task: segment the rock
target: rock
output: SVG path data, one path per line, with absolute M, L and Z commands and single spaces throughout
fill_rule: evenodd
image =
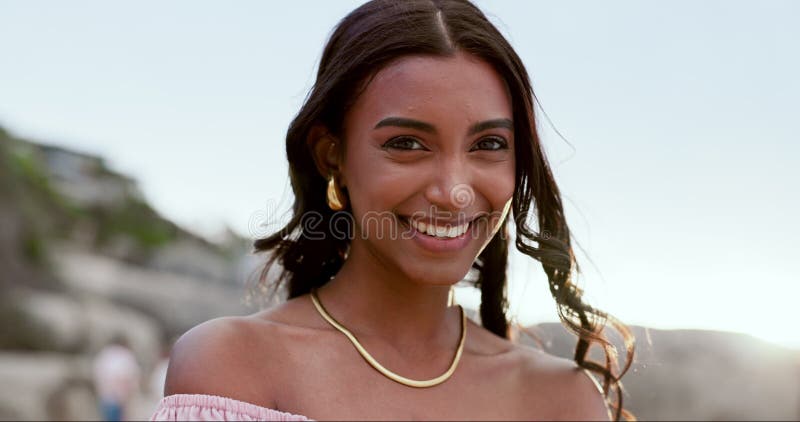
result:
M 154 366 L 161 348 L 162 331 L 154 319 L 138 311 L 118 305 L 100 297 L 86 296 L 75 298 L 60 294 L 38 291 L 27 291 L 18 294 L 23 308 L 29 316 L 48 329 L 52 351 L 67 353 L 84 353 L 92 355 L 102 348 L 117 334 L 123 335 L 129 342 L 141 365 L 147 369 Z
M 89 330 L 85 320 L 84 310 L 76 300 L 65 295 L 50 292 L 18 289 L 17 295 L 21 307 L 27 316 L 31 318 L 39 325 L 47 328 L 51 351 L 66 353 L 77 353 L 85 346 Z
M 637 339 L 637 349 L 634 363 L 623 379 L 625 407 L 630 410 L 641 420 L 749 420 L 800 420 L 800 351 L 783 348 L 743 334 L 700 330 L 660 330 L 632 327 Z M 540 339 L 539 345 L 527 336 L 520 338 L 527 344 L 542 348 L 550 353 L 571 359 L 576 339 L 559 324 L 549 323 L 529 327 Z M 595 353 L 592 358 L 599 361 L 600 355 Z
M 235 273 L 234 262 L 221 255 L 219 251 L 207 244 L 191 239 L 179 239 L 160 248 L 149 260 L 147 267 L 157 271 L 178 273 L 196 278 L 219 283 L 230 282 Z
M 92 356 L 76 356 L 54 353 L 0 353 L 0 384 L 4 386 L 0 391 L 0 420 L 97 420 L 101 417 L 92 381 Z M 128 420 L 144 420 L 150 417 L 159 399 L 141 391 L 133 397 L 127 411 Z
M 64 385 L 53 392 L 47 399 L 47 412 L 51 420 L 61 420 L 68 421 L 73 420 L 99 419 L 101 415 L 99 414 L 98 407 L 97 398 L 94 393 L 93 387 L 88 379 L 82 379 L 78 380 L 67 380 Z
M 101 297 L 137 310 L 141 313 L 151 316 L 165 331 L 171 337 L 184 332 L 200 322 L 223 315 L 244 315 L 254 311 L 243 304 L 244 294 L 244 287 L 221 285 L 209 282 L 189 276 L 163 272 L 131 265 L 108 257 L 66 249 L 54 248 L 53 258 L 63 281 L 75 294 Z
M 0 419 L 33 420 L 68 419 L 76 420 L 97 419 L 98 415 L 94 406 L 70 409 L 71 414 L 52 414 L 59 401 L 50 399 L 70 389 L 72 394 L 91 394 L 91 387 L 86 358 L 50 353 L 28 353 L 24 354 L 8 353 L 0 353 L 0 382 L 5 387 L 0 390 Z M 83 393 L 77 391 L 83 387 Z

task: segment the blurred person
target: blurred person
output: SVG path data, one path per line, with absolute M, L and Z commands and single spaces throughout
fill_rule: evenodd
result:
M 95 387 L 97 391 L 102 418 L 107 421 L 120 421 L 125 418 L 126 408 L 140 387 L 140 367 L 125 337 L 117 334 L 108 345 L 101 349 L 94 361 L 93 371 Z
M 633 357 L 633 337 L 622 322 L 585 303 L 572 275 L 577 268 L 559 190 L 546 160 L 535 124 L 533 95 L 526 69 L 508 42 L 478 8 L 467 0 L 370 0 L 339 22 L 324 48 L 314 86 L 287 133 L 286 148 L 295 200 L 293 218 L 280 232 L 255 241 L 255 249 L 269 256 L 259 281 L 274 292 L 288 282 L 288 301 L 247 317 L 224 317 L 201 324 L 180 337 L 173 350 L 163 398 L 152 416 L 153 420 L 459 419 L 604 420 L 626 418 L 619 384 Z M 563 324 L 579 337 L 573 360 L 562 359 L 515 342 L 506 315 L 506 271 L 509 247 L 507 225 L 513 217 L 518 251 L 541 263 Z M 468 280 L 481 291 L 480 325 L 467 319 L 463 307 L 454 303 L 452 286 L 472 275 Z M 626 339 L 625 365 L 620 368 L 603 329 L 608 321 Z M 587 351 L 597 344 L 608 358 L 603 362 L 589 361 Z M 603 389 L 589 372 L 602 378 Z

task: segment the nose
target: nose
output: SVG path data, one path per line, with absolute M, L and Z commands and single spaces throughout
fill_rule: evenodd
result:
M 469 167 L 461 160 L 456 158 L 448 159 L 437 162 L 437 168 L 433 169 L 433 176 L 425 191 L 425 196 L 433 209 L 430 214 L 440 216 L 436 213 L 455 213 L 469 208 L 475 202 L 475 192 L 471 183 L 471 177 Z

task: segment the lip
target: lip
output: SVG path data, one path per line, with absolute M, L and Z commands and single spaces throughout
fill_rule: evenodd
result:
M 469 220 L 469 224 L 466 231 L 462 235 L 452 238 L 439 238 L 422 233 L 409 223 L 408 218 L 403 216 L 399 216 L 402 225 L 411 231 L 411 240 L 420 247 L 430 252 L 439 253 L 454 252 L 462 250 L 468 245 L 471 240 L 471 228 L 476 219 Z M 463 219 L 460 224 L 464 224 Z

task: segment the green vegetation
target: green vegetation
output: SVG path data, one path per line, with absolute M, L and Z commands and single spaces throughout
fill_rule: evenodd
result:
M 110 208 L 97 207 L 88 211 L 97 226 L 97 242 L 98 246 L 106 245 L 114 238 L 118 236 L 127 236 L 134 240 L 139 247 L 148 252 L 177 239 L 178 229 L 174 224 L 163 219 L 147 204 L 135 198 L 127 198 L 121 206 Z
M 38 233 L 30 232 L 25 235 L 22 240 L 22 249 L 23 255 L 27 260 L 29 262 L 38 265 L 42 265 L 45 263 L 46 253 L 44 239 Z
M 25 220 L 23 234 L 16 249 L 32 263 L 40 264 L 45 261 L 48 241 L 52 239 L 69 239 L 77 235 L 83 237 L 90 236 L 91 244 L 101 252 L 106 248 L 121 239 L 130 244 L 131 259 L 136 260 L 145 258 L 161 247 L 180 238 L 197 238 L 161 216 L 134 192 L 129 192 L 127 186 L 132 183 L 125 177 L 108 168 L 103 159 L 86 155 L 89 165 L 81 170 L 90 182 L 117 181 L 123 198 L 106 203 L 88 204 L 79 204 L 60 193 L 47 166 L 46 155 L 58 147 L 45 147 L 35 143 L 12 137 L 0 127 L 0 198 L 8 198 L 13 208 L 21 214 Z M 221 253 L 226 252 L 218 245 L 207 244 L 213 249 L 217 249 Z M 85 154 L 73 153 L 80 156 Z

